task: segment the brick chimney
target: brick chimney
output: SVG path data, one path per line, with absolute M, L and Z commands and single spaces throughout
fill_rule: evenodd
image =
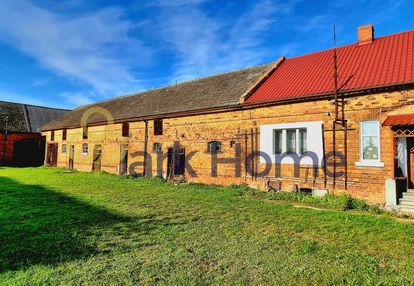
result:
M 372 24 L 367 24 L 369 25 L 359 26 L 358 29 L 358 44 L 361 45 L 369 44 L 373 42 L 374 40 L 374 28 Z

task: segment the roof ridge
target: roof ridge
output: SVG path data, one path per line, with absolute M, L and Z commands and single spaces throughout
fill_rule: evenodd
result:
M 35 107 L 43 108 L 48 109 L 59 110 L 68 111 L 72 111 L 71 109 L 59 108 L 43 106 L 39 105 L 29 104 L 17 102 L 6 101 L 4 100 L 0 100 L 0 102 L 13 104 L 20 105 Z
M 210 75 L 189 80 L 181 82 L 174 84 L 173 83 L 168 85 L 162 86 L 156 88 L 148 89 L 141 91 L 113 97 L 113 98 L 108 99 L 88 104 L 82 105 L 75 109 L 73 111 L 90 106 L 94 106 L 93 105 L 105 103 L 117 100 L 123 98 L 141 95 L 145 93 L 164 89 L 175 87 L 182 85 L 187 84 L 214 77 L 243 71 L 248 71 L 248 70 L 273 64 L 274 63 L 268 63 L 266 64 L 262 64 L 239 69 Z

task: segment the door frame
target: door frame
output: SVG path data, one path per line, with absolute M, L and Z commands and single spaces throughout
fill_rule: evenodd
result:
M 58 144 L 56 143 L 49 143 L 47 144 L 47 148 L 46 157 L 47 155 L 46 161 L 46 165 L 56 167 L 57 165 L 58 148 Z
M 167 176 L 168 178 L 172 178 L 178 176 L 184 176 L 185 172 L 185 148 L 178 147 L 170 147 L 169 149 L 168 147 L 167 158 Z
M 92 170 L 97 172 L 101 171 L 102 167 L 102 145 L 100 144 L 96 144 L 93 149 L 92 166 Z
M 119 175 L 127 175 L 128 173 L 128 152 L 129 148 L 128 144 L 121 144 L 120 147 L 120 158 L 119 171 Z M 123 152 L 124 150 L 125 154 L 123 154 Z
M 69 156 L 68 169 L 74 169 L 74 163 L 75 149 L 75 145 L 70 145 L 69 148 Z

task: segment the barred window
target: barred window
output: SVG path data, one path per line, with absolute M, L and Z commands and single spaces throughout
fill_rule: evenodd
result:
M 88 144 L 84 143 L 82 146 L 82 153 L 84 154 L 88 154 Z

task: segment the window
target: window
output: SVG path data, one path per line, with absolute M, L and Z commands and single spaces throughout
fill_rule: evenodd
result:
M 129 124 L 128 122 L 124 122 L 123 124 L 122 122 L 122 136 L 125 137 L 129 137 Z
M 273 154 L 281 154 L 283 149 L 282 150 L 283 138 L 283 130 L 273 130 L 273 139 L 274 145 L 273 143 L 274 148 L 273 152 L 275 153 Z
M 154 135 L 163 135 L 163 120 L 161 119 L 155 119 L 154 122 Z
M 64 155 L 67 151 L 67 149 L 66 144 L 63 144 L 62 146 L 62 150 L 61 150 L 63 154 L 64 152 Z
M 301 154 L 305 154 L 307 151 L 307 128 L 302 128 L 298 129 L 273 129 L 273 154 L 283 154 L 283 142 L 284 142 L 283 138 L 285 138 L 286 146 L 286 153 L 294 154 L 298 153 Z
M 305 154 L 307 151 L 307 129 L 299 129 L 299 150 L 300 154 Z
M 84 143 L 82 146 L 82 154 L 88 154 L 88 144 Z
M 83 133 L 82 138 L 84 139 L 88 139 L 88 127 L 83 127 Z
M 55 139 L 55 132 L 53 129 L 51 132 L 51 139 L 49 140 L 54 141 Z
M 64 129 L 62 131 L 62 140 L 67 140 L 67 131 L 68 130 Z
M 296 130 L 292 129 L 288 130 L 286 130 L 286 145 L 287 147 L 286 152 L 289 153 L 296 153 Z
M 153 152 L 162 152 L 162 144 L 160 143 L 154 143 L 153 146 Z
M 380 138 L 379 121 L 363 121 L 360 125 L 360 142 L 361 162 L 358 162 L 357 165 L 372 166 L 384 166 L 380 161 Z
M 221 151 L 221 142 L 215 141 L 213 141 L 208 143 L 208 151 L 211 152 L 217 152 Z
M 260 125 L 260 151 L 268 155 L 272 163 L 287 164 L 297 164 L 297 160 L 300 160 L 300 164 L 307 165 L 315 165 L 322 166 L 323 164 L 324 153 L 323 138 L 323 121 L 308 121 L 306 122 L 296 122 Z M 266 163 L 265 157 L 260 157 L 260 163 Z

